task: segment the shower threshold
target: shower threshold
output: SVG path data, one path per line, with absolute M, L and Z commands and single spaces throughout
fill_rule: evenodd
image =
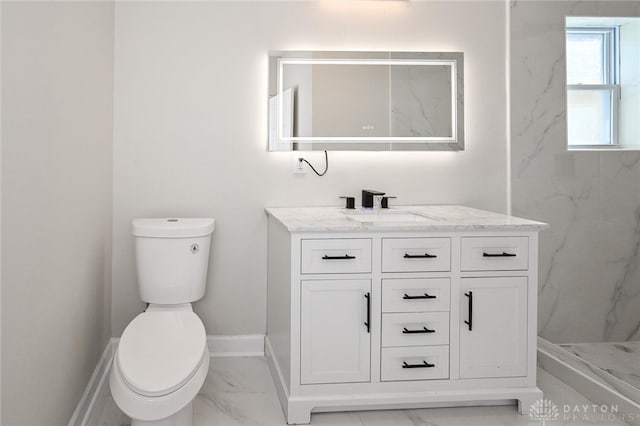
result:
M 617 343 L 609 342 L 566 344 L 554 344 L 539 336 L 538 341 L 538 363 L 540 367 L 566 383 L 591 400 L 599 404 L 617 405 L 621 412 L 640 416 L 640 342 L 627 342 Z

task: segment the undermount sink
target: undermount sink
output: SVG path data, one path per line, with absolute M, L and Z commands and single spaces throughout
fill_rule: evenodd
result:
M 361 222 L 392 222 L 397 223 L 431 221 L 434 219 L 410 212 L 401 212 L 379 211 L 371 211 L 373 212 L 351 213 L 344 213 L 349 219 Z

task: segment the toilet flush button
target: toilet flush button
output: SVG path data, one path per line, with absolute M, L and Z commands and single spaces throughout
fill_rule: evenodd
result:
M 190 246 L 190 250 L 193 255 L 199 251 L 199 245 L 197 244 L 193 244 Z

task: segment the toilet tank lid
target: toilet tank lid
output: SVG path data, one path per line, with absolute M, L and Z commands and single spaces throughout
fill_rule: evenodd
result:
M 141 237 L 170 238 L 181 238 L 205 236 L 210 235 L 213 231 L 215 227 L 215 220 L 211 218 L 139 218 L 132 221 L 132 232 L 134 236 Z

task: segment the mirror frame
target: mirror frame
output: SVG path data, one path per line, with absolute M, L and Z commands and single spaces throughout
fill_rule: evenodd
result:
M 464 52 L 378 52 L 356 51 L 270 51 L 269 56 L 269 151 L 303 151 L 326 150 L 367 151 L 455 151 L 464 149 Z M 452 69 L 452 98 L 456 98 L 452 105 L 452 127 L 454 134 L 450 137 L 301 137 L 290 136 L 282 138 L 282 120 L 277 119 L 285 114 L 293 114 L 290 104 L 285 104 L 284 96 L 276 97 L 282 90 L 283 80 L 282 69 L 284 64 L 303 64 L 360 63 L 366 64 L 375 63 L 394 65 L 413 64 L 422 66 L 431 63 L 439 65 L 450 65 Z M 270 112 L 277 108 L 276 117 Z M 288 133 L 293 130 L 288 128 Z

